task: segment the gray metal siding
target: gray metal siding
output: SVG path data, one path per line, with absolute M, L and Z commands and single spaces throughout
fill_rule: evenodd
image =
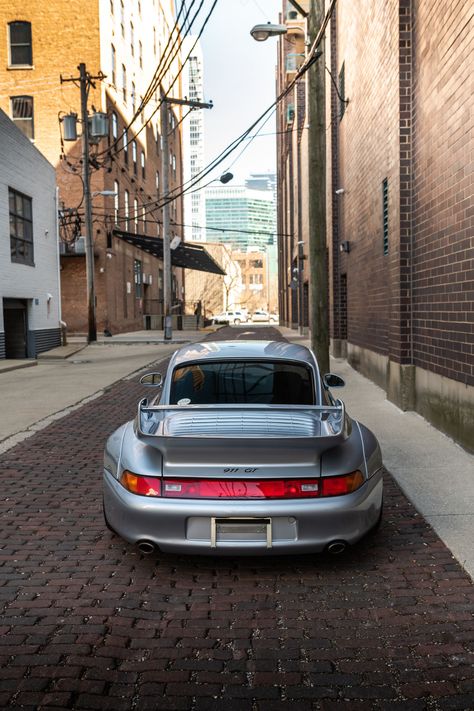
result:
M 31 332 L 34 337 L 35 351 L 36 356 L 41 353 L 57 347 L 61 345 L 61 332 L 60 328 L 55 328 L 56 329 L 39 330 Z
M 0 359 L 4 359 L 6 358 L 5 349 L 5 334 L 2 332 L 0 332 Z

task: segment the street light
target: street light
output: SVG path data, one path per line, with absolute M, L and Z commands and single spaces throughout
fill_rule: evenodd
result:
M 265 24 L 258 24 L 253 27 L 250 32 L 251 36 L 257 41 L 266 41 L 270 37 L 282 35 L 287 33 L 287 26 L 282 24 L 273 24 L 269 22 Z

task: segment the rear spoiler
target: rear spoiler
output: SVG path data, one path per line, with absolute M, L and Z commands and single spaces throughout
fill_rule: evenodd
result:
M 333 447 L 340 440 L 345 440 L 351 433 L 351 422 L 346 413 L 344 403 L 338 399 L 335 406 L 299 405 L 233 404 L 216 404 L 162 405 L 149 406 L 146 398 L 139 401 L 136 425 L 136 434 L 142 438 L 189 438 L 202 439 L 203 434 L 171 433 L 167 425 L 168 419 L 177 414 L 188 416 L 222 413 L 249 415 L 260 412 L 263 416 L 270 416 L 274 413 L 302 415 L 319 426 L 320 433 L 316 438 L 329 438 Z M 279 432 L 276 436 L 280 439 L 295 439 L 295 433 L 286 434 Z M 211 436 L 205 435 L 211 439 L 219 439 L 228 438 L 228 435 L 221 435 L 213 433 Z M 252 435 L 246 434 L 247 439 Z M 269 432 L 268 437 L 273 437 Z

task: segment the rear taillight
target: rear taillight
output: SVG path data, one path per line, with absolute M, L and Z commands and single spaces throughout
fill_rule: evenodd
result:
M 227 480 L 201 479 L 197 480 L 179 479 L 167 480 L 163 480 L 163 496 L 177 498 L 205 498 L 270 499 L 312 498 L 319 496 L 319 479 L 289 480 Z
M 351 493 L 361 487 L 365 481 L 362 472 L 357 470 L 348 474 L 330 477 L 323 477 L 321 480 L 321 497 L 339 496 Z
M 122 474 L 120 481 L 125 488 L 132 493 L 144 496 L 153 496 L 157 497 L 161 496 L 161 481 L 159 478 L 136 475 L 126 470 Z
M 120 479 L 123 486 L 130 492 L 143 496 L 174 498 L 203 499 L 295 499 L 338 496 L 350 493 L 359 488 L 364 482 L 364 477 L 359 470 L 346 475 L 313 479 L 265 480 L 207 479 L 191 479 L 187 478 L 173 479 L 163 479 L 137 475 L 125 470 Z

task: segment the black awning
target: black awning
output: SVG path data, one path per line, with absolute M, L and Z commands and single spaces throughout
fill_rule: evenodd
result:
M 171 262 L 173 266 L 179 267 L 222 275 L 226 274 L 222 268 L 206 250 L 202 246 L 191 243 L 187 243 L 181 242 L 176 249 L 171 250 Z M 115 229 L 113 234 L 131 245 L 136 247 L 152 255 L 163 261 L 163 239 L 160 237 L 151 237 Z

